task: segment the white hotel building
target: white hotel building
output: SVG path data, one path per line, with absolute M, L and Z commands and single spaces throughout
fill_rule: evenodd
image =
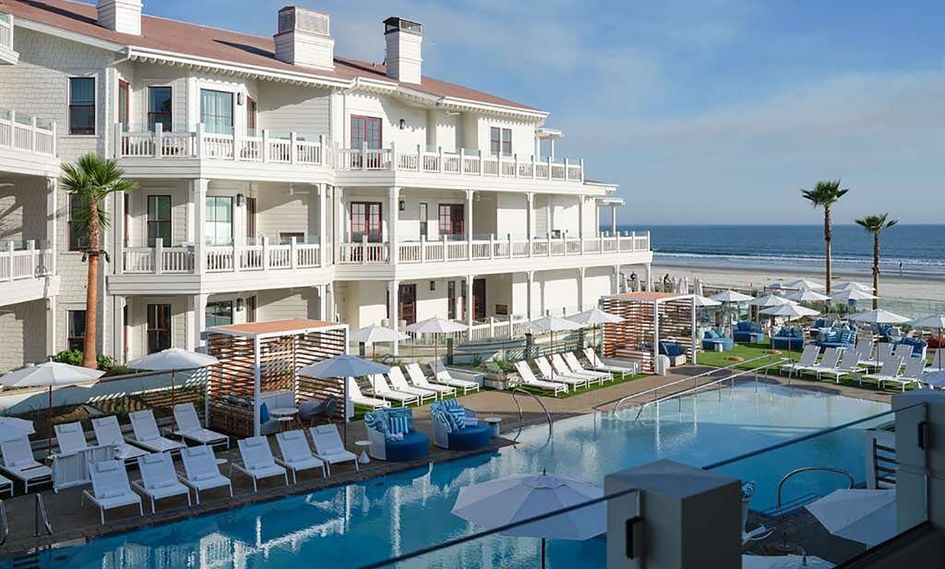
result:
M 100 302 L 99 349 L 121 362 L 169 346 L 198 348 L 206 327 L 222 323 L 297 317 L 339 319 L 354 328 L 383 321 L 395 326 L 436 315 L 481 324 L 475 330 L 495 332 L 509 321 L 577 311 L 620 289 L 622 270 L 648 280 L 651 255 L 648 234 L 622 235 L 599 231 L 601 212 L 615 226 L 615 186 L 586 179 L 584 161 L 555 156 L 555 141 L 562 133 L 545 127 L 546 112 L 422 75 L 422 26 L 400 17 L 385 20 L 386 57 L 383 65 L 336 57 L 327 15 L 292 7 L 279 10 L 275 37 L 265 38 L 143 15 L 140 0 L 99 0 L 98 5 L 60 0 L 1 0 L 0 11 L 0 177 L 0 372 L 82 343 L 86 269 L 80 244 L 71 233 L 71 197 L 57 186 L 58 165 L 92 151 L 115 159 L 140 189 L 110 199 Z

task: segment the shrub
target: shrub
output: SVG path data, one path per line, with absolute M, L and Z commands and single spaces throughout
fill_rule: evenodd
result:
M 66 350 L 58 353 L 53 357 L 53 361 L 78 366 L 82 366 L 83 358 L 84 354 L 82 350 Z M 117 372 L 127 370 L 122 366 L 117 366 L 112 358 L 106 355 L 97 355 L 97 370 L 108 372 Z

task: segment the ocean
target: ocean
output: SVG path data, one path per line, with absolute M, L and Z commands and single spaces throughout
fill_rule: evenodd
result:
M 792 270 L 822 272 L 824 263 L 823 225 L 707 225 L 639 226 L 619 226 L 620 231 L 650 231 L 655 265 L 742 269 Z M 881 273 L 888 276 L 899 275 L 911 277 L 945 278 L 945 225 L 897 225 L 883 232 L 881 239 Z M 863 228 L 855 225 L 838 225 L 833 227 L 832 256 L 835 273 L 869 274 L 871 270 L 873 239 Z

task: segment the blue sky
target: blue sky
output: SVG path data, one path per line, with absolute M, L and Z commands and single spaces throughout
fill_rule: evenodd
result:
M 619 215 L 624 223 L 817 223 L 820 215 L 799 198 L 799 188 L 811 186 L 819 179 L 840 177 L 851 190 L 834 215 L 843 224 L 863 214 L 889 211 L 906 223 L 945 223 L 942 152 L 945 148 L 945 38 L 941 35 L 945 6 L 941 1 L 817 0 L 582 1 L 556 0 L 401 1 L 299 0 L 300 4 L 331 14 L 337 54 L 383 61 L 382 19 L 395 14 L 424 22 L 424 74 L 462 83 L 551 111 L 547 125 L 565 131 L 558 155 L 585 159 L 591 176 L 618 183 L 628 204 Z M 286 0 L 145 0 L 145 12 L 265 35 L 274 33 L 277 11 Z

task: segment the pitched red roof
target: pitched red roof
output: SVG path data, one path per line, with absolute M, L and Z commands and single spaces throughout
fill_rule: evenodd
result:
M 142 17 L 142 36 L 119 33 L 97 25 L 97 11 L 95 5 L 68 0 L 0 0 L 0 11 L 12 13 L 15 18 L 32 21 L 71 32 L 93 37 L 124 46 L 158 50 L 243 65 L 250 65 L 276 71 L 299 73 L 307 75 L 350 80 L 359 77 L 387 81 L 393 85 L 399 83 L 387 76 L 383 65 L 335 56 L 335 71 L 314 70 L 281 62 L 275 58 L 274 39 L 146 15 Z M 404 87 L 435 96 L 458 98 L 486 104 L 503 106 L 523 110 L 536 110 L 531 107 L 473 89 L 423 76 L 420 85 L 403 83 Z

